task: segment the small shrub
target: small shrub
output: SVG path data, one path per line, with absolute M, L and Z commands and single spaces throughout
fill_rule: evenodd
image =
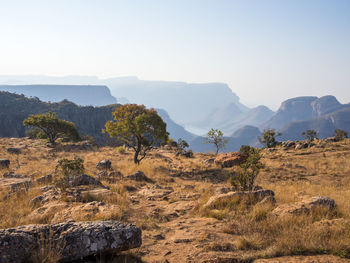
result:
M 278 142 L 277 143 L 276 137 L 281 135 L 281 133 L 279 132 L 277 132 L 273 129 L 266 129 L 268 130 L 264 130 L 262 139 L 259 135 L 258 138 L 259 142 L 265 146 L 267 148 L 272 148 L 276 146 Z
M 120 146 L 116 147 L 116 152 L 120 154 L 125 154 L 126 152 L 126 150 L 124 146 Z
M 348 132 L 345 131 L 340 129 L 336 129 L 334 132 L 334 136 L 336 141 L 340 141 L 346 139 L 344 138 L 348 138 Z
M 313 141 L 313 140 L 318 138 L 317 132 L 314 130 L 309 130 L 302 132 L 302 136 L 307 140 L 309 141 Z
M 236 189 L 234 190 L 247 191 L 252 191 L 253 189 L 255 180 L 259 172 L 262 167 L 260 160 L 261 159 L 260 150 L 252 147 L 249 148 L 245 147 L 243 149 L 248 156 L 245 162 L 241 165 L 241 170 L 237 173 L 233 173 L 232 171 L 232 174 L 229 180 L 230 184 Z
M 72 176 L 79 175 L 83 174 L 85 170 L 84 165 L 84 160 L 80 158 L 76 158 L 72 160 L 64 158 L 60 160 L 59 160 L 57 165 L 56 166 L 55 171 L 56 177 L 54 183 L 55 186 L 63 191 L 65 191 L 69 186 L 69 176 Z
M 55 172 L 63 175 L 63 176 L 67 176 L 72 175 L 72 176 L 76 175 L 80 175 L 85 172 L 84 164 L 84 160 L 80 158 L 70 159 L 62 158 L 64 159 L 59 160 L 57 166 L 56 164 Z

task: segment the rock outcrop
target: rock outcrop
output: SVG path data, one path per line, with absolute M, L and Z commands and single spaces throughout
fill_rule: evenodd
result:
M 231 153 L 222 154 L 218 155 L 214 160 L 215 164 L 220 165 L 224 168 L 233 167 L 233 166 L 242 164 L 246 159 L 247 157 L 243 155 L 238 152 L 229 152 Z
M 315 209 L 320 208 L 331 210 L 335 207 L 335 201 L 332 199 L 328 197 L 320 196 L 316 196 L 308 199 L 305 199 L 299 202 L 292 204 L 284 204 L 280 205 L 273 210 L 272 213 L 276 216 L 297 215 L 304 213 L 308 213 Z
M 6 159 L 0 159 L 0 168 L 9 168 L 10 164 L 10 160 Z
M 212 196 L 204 206 L 204 208 L 213 208 L 221 203 L 225 203 L 234 198 L 240 198 L 244 199 L 245 198 L 249 198 L 253 199 L 257 202 L 258 202 L 269 196 L 274 197 L 274 192 L 270 190 L 266 190 L 262 189 L 261 190 L 253 191 L 244 191 L 230 192 L 213 196 Z
M 106 169 L 111 169 L 111 161 L 107 159 L 106 159 L 104 160 L 103 160 L 97 163 L 96 168 L 99 169 L 103 169 L 108 170 Z
M 30 259 L 37 262 L 41 261 L 42 253 L 56 251 L 55 256 L 63 262 L 67 262 L 80 259 L 91 255 L 109 253 L 116 253 L 141 246 L 141 230 L 133 225 L 127 225 L 114 221 L 96 221 L 94 222 L 68 222 L 50 225 L 30 225 L 7 229 L 0 230 L 0 263 L 15 262 L 28 262 Z

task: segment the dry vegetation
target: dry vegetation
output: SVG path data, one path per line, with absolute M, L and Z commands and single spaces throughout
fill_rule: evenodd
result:
M 108 147 L 83 150 L 72 150 L 68 145 L 58 150 L 47 147 L 43 141 L 37 140 L 0 138 L 0 158 L 7 158 L 11 160 L 10 170 L 16 173 L 30 176 L 34 179 L 53 172 L 59 159 L 79 157 L 83 159 L 87 174 L 97 177 L 99 172 L 96 168 L 96 163 L 106 158 L 112 161 L 112 168 L 126 176 L 141 169 L 154 183 L 138 182 L 120 179 L 113 183 L 102 179 L 102 183 L 111 189 L 107 195 L 95 195 L 87 191 L 78 203 L 68 195 L 59 195 L 58 200 L 49 203 L 50 207 L 46 209 L 44 205 L 33 204 L 30 200 L 42 193 L 42 188 L 46 184 L 34 185 L 26 190 L 10 194 L 7 188 L 2 187 L 0 206 L 0 227 L 5 228 L 34 223 L 49 223 L 67 219 L 82 220 L 114 219 L 137 224 L 143 231 L 143 246 L 132 252 L 146 262 L 160 262 L 165 258 L 172 262 L 229 262 L 234 259 L 251 261 L 255 259 L 294 255 L 332 254 L 344 258 L 350 258 L 350 140 L 302 150 L 286 150 L 279 148 L 272 151 L 263 150 L 263 161 L 264 167 L 257 179 L 257 184 L 266 189 L 274 190 L 277 204 L 293 203 L 312 196 L 327 196 L 335 200 L 336 208 L 331 211 L 320 209 L 315 210 L 310 213 L 285 217 L 272 216 L 273 205 L 268 203 L 254 205 L 244 200 L 234 199 L 214 209 L 204 209 L 203 206 L 214 193 L 217 187 L 229 186 L 227 182 L 229 171 L 203 162 L 213 156 L 197 153 L 194 158 L 175 157 L 173 152 L 162 150 L 154 151 L 139 166 L 132 163 L 132 152 Z M 98 210 L 84 207 L 94 201 L 103 202 L 106 209 Z M 18 155 L 7 153 L 7 147 L 22 147 L 22 153 Z M 3 168 L 0 173 L 9 172 Z

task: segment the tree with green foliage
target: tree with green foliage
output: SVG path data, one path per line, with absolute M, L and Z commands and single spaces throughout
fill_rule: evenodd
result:
M 237 174 L 232 172 L 232 174 L 229 181 L 231 185 L 236 189 L 234 190 L 243 191 L 252 191 L 254 188 L 254 184 L 255 180 L 259 173 L 262 167 L 262 163 L 260 161 L 261 157 L 260 153 L 260 149 L 256 149 L 253 147 L 245 146 L 239 151 L 243 154 L 247 156 L 247 158 L 244 163 L 240 165 L 240 170 Z
M 49 112 L 43 114 L 39 114 L 31 115 L 23 121 L 23 126 L 28 126 L 34 128 L 40 129 L 41 136 L 44 134 L 48 139 L 50 143 L 54 144 L 57 139 L 61 136 L 65 136 L 72 140 L 76 141 L 81 140 L 80 136 L 77 129 L 73 123 L 68 121 L 59 119 L 54 112 L 49 111 Z
M 314 141 L 312 140 L 317 139 L 318 135 L 317 136 L 317 131 L 313 130 L 309 130 L 302 132 L 302 136 L 307 140 L 310 141 Z
M 177 150 L 180 152 L 184 152 L 185 150 L 185 148 L 189 147 L 189 145 L 186 141 L 181 138 L 179 138 L 176 144 L 177 146 Z
M 334 132 L 334 136 L 336 141 L 340 141 L 346 139 L 344 138 L 348 138 L 348 132 L 345 131 L 340 129 L 336 129 Z
M 275 129 L 268 129 L 263 131 L 263 134 L 262 139 L 259 135 L 258 138 L 259 142 L 265 146 L 267 148 L 271 148 L 276 146 L 278 142 L 277 143 L 276 137 L 282 135 L 280 132 L 276 132 Z
M 225 148 L 227 143 L 228 143 L 228 139 L 225 139 L 222 131 L 218 129 L 215 129 L 211 128 L 211 129 L 207 134 L 205 141 L 206 144 L 212 144 L 215 146 L 216 150 L 215 155 L 217 155 L 220 149 L 221 149 Z
M 144 105 L 130 104 L 120 105 L 113 113 L 114 120 L 107 122 L 103 131 L 108 133 L 111 138 L 115 137 L 123 142 L 127 147 L 131 148 L 135 151 L 134 158 L 134 163 L 139 164 L 145 157 L 148 151 L 152 149 L 156 145 L 161 144 L 168 141 L 168 134 L 166 130 L 166 124 L 154 109 L 147 109 Z

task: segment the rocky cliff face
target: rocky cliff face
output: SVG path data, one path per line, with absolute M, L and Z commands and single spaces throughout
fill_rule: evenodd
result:
M 26 129 L 22 124 L 23 120 L 31 114 L 44 113 L 48 111 L 56 112 L 59 118 L 73 122 L 81 134 L 82 135 L 90 135 L 94 136 L 98 143 L 101 144 L 105 143 L 108 139 L 107 135 L 103 135 L 101 131 L 107 121 L 112 119 L 112 113 L 117 105 L 112 105 L 100 107 L 86 106 L 79 106 L 66 100 L 58 103 L 49 103 L 43 102 L 38 99 L 28 98 L 22 95 L 19 95 L 6 92 L 0 92 L 0 137 L 22 137 L 26 136 Z
M 79 106 L 67 100 L 64 100 L 58 103 L 49 103 L 41 101 L 36 98 L 28 98 L 24 96 L 0 91 L 0 137 L 22 137 L 26 136 L 26 129 L 22 124 L 23 120 L 31 114 L 44 113 L 48 111 L 56 112 L 59 118 L 73 122 L 81 135 L 92 135 L 100 145 L 109 144 L 113 142 L 107 134 L 102 134 L 101 132 L 104 127 L 106 122 L 113 119 L 112 113 L 119 104 L 110 105 L 101 107 L 85 106 Z M 181 126 L 175 123 L 164 110 L 157 109 L 158 113 L 167 124 L 167 130 L 174 139 L 182 138 L 190 142 L 195 136 L 187 131 Z
M 41 100 L 45 101 L 58 102 L 66 99 L 75 103 L 79 105 L 85 105 L 102 106 L 112 104 L 116 104 L 117 102 L 116 98 L 111 95 L 110 91 L 107 86 L 95 85 L 0 85 L 0 91 L 7 91 L 13 93 L 19 94 L 23 94 L 29 97 L 37 97 Z

